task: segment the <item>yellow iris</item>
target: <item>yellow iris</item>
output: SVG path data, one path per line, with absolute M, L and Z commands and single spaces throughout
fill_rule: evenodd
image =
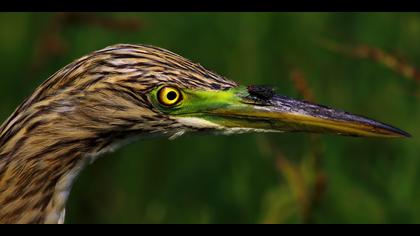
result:
M 172 106 L 178 103 L 182 98 L 182 96 L 180 92 L 177 88 L 173 87 L 167 87 L 169 86 L 161 88 L 158 92 L 158 99 L 161 104 L 167 106 Z

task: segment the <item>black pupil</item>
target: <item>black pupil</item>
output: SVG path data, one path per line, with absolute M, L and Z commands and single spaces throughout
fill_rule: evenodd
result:
M 173 91 L 171 91 L 167 94 L 167 98 L 168 100 L 172 100 L 176 99 L 177 95 L 177 93 Z

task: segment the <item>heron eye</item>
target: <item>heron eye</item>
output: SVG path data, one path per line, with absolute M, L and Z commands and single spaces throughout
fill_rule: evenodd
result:
M 158 92 L 158 101 L 163 105 L 167 106 L 171 106 L 175 105 L 180 101 L 182 100 L 182 96 L 180 92 L 177 88 L 173 87 L 162 87 Z

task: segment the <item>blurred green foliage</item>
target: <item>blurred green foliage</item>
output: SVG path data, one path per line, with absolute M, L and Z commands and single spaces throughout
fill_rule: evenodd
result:
M 66 223 L 342 223 L 420 223 L 420 169 L 419 80 L 408 78 L 373 60 L 352 57 L 328 50 L 319 43 L 323 38 L 346 44 L 365 44 L 403 57 L 415 67 L 420 58 L 420 14 L 362 13 L 96 13 L 62 20 L 65 14 L 47 13 L 0 13 L 0 44 L 1 66 L 0 93 L 0 117 L 3 121 L 12 113 L 16 106 L 50 75 L 73 60 L 95 50 L 118 43 L 149 44 L 169 49 L 241 84 L 264 84 L 277 86 L 279 93 L 298 98 L 303 98 L 291 79 L 293 70 L 302 75 L 317 102 L 388 122 L 413 134 L 412 139 L 386 139 L 358 138 L 323 135 L 318 136 L 300 133 L 286 134 L 253 134 L 230 136 L 186 136 L 173 141 L 158 139 L 138 141 L 100 159 L 86 169 L 75 183 L 67 207 Z

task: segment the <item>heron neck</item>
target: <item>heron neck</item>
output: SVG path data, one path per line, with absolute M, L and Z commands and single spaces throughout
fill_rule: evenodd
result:
M 102 146 L 97 139 L 92 138 L 76 139 L 70 130 L 55 130 L 39 123 L 37 127 L 25 127 L 15 130 L 4 131 L 0 137 L 0 223 L 62 223 L 64 219 L 65 206 L 73 181 L 86 164 Z

